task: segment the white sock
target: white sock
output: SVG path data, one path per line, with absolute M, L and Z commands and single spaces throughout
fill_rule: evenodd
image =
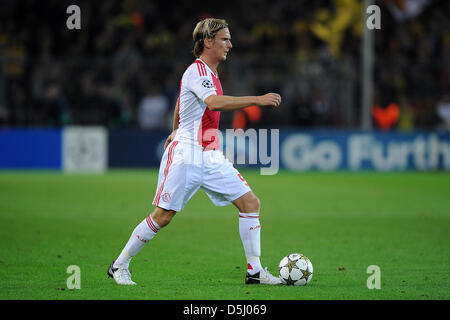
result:
M 149 216 L 141 222 L 134 230 L 130 238 L 119 256 L 114 263 L 114 267 L 122 266 L 123 267 L 128 268 L 130 262 L 132 257 L 136 255 L 142 248 L 145 244 L 153 238 L 160 229 L 159 225 L 153 220 L 151 216 Z
M 261 228 L 259 220 L 259 213 L 239 213 L 239 231 L 241 239 L 243 244 L 247 262 L 248 273 L 253 274 L 259 272 L 262 268 L 259 257 L 261 252 L 260 247 L 260 234 Z

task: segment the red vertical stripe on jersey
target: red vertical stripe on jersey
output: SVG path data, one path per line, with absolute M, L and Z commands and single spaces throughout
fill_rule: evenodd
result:
M 202 61 L 197 59 L 195 62 L 197 65 L 197 66 L 199 73 L 200 76 L 207 76 L 207 71 L 205 65 Z
M 201 69 L 200 70 L 200 65 L 198 62 L 197 65 L 198 71 L 200 76 L 202 76 Z
M 223 95 L 223 91 L 222 88 L 218 75 L 216 76 L 215 74 L 211 74 L 213 81 L 214 86 L 216 90 L 217 95 Z
M 211 111 L 210 109 L 206 108 L 202 118 L 201 124 L 199 129 L 197 138 L 200 145 L 206 150 L 215 150 L 219 149 L 219 138 L 217 132 L 219 126 L 220 116 L 220 111 Z M 223 95 L 222 87 L 218 76 L 211 72 L 211 75 L 216 92 L 217 95 Z
M 204 64 L 201 64 L 201 68 L 203 71 L 203 75 L 206 76 L 207 76 L 207 72 Z
M 201 76 L 207 76 L 207 72 L 205 67 L 203 63 L 201 61 L 197 60 L 196 62 L 200 77 Z
M 168 175 L 169 169 L 171 165 L 173 160 L 173 156 L 174 150 L 176 146 L 178 143 L 178 141 L 174 141 L 170 147 L 168 153 L 168 157 L 166 165 L 164 172 L 164 179 L 158 191 L 154 201 L 153 204 L 154 205 L 159 205 L 159 202 L 161 194 L 164 188 L 164 185 Z

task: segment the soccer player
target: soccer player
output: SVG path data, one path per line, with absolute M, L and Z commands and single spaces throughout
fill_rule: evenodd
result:
M 175 214 L 183 209 L 186 204 L 199 188 L 203 189 L 216 206 L 223 206 L 233 203 L 239 211 L 239 230 L 247 262 L 246 284 L 266 284 L 275 285 L 281 283 L 280 279 L 270 274 L 267 270 L 262 268 L 260 260 L 260 234 L 261 228 L 259 220 L 260 202 L 243 177 L 224 156 L 219 147 L 218 132 L 220 112 L 240 109 L 253 105 L 279 107 L 282 98 L 277 93 L 270 93 L 260 96 L 246 96 L 236 97 L 223 95 L 221 84 L 216 70 L 220 62 L 225 61 L 232 46 L 230 33 L 226 20 L 209 18 L 199 22 L 193 31 L 194 47 L 193 53 L 197 58 L 185 71 L 181 80 L 179 97 L 174 112 L 174 130 L 166 140 L 165 149 L 161 162 L 156 193 L 153 203 L 157 208 L 135 228 L 120 255 L 111 264 L 108 270 L 108 276 L 114 278 L 118 284 L 134 285 L 128 268 L 131 260 L 157 233 L 160 229 L 168 225 Z

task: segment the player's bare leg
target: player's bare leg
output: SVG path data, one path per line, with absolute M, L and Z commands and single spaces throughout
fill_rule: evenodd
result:
M 251 191 L 249 191 L 242 196 L 232 202 L 238 208 L 239 212 L 244 213 L 251 213 L 258 212 L 259 214 L 260 206 L 260 201 L 255 194 Z
M 267 268 L 263 269 L 260 262 L 260 256 L 261 252 L 260 247 L 260 236 L 261 226 L 259 220 L 260 202 L 256 195 L 251 190 L 233 202 L 233 203 L 239 210 L 239 230 L 247 261 L 247 268 L 248 268 L 245 281 L 246 284 L 281 284 L 281 280 L 277 277 L 275 277 L 268 272 Z
M 167 210 L 159 207 L 155 207 L 157 208 L 153 211 L 151 215 L 153 219 L 161 228 L 164 227 L 169 224 L 173 217 L 175 216 L 176 212 L 172 210 Z
M 152 239 L 161 228 L 169 224 L 176 212 L 172 210 L 168 210 L 158 207 L 135 228 L 130 238 L 118 258 L 112 262 L 108 270 L 108 276 L 114 278 L 118 284 L 129 285 L 133 285 L 135 284 L 131 279 L 131 274 L 129 270 L 129 264 L 133 256 L 135 256 L 143 247 L 146 243 Z

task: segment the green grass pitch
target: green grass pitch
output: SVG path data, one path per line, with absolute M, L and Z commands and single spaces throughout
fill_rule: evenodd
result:
M 0 172 L 0 299 L 246 299 L 450 299 L 450 173 L 353 173 L 349 172 L 323 173 L 314 172 L 304 173 L 281 172 L 272 176 L 261 176 L 258 171 L 240 170 L 261 201 L 262 249 L 261 263 L 276 274 L 279 261 L 288 253 L 298 252 L 308 256 L 314 265 L 314 274 L 311 282 L 305 287 L 279 286 L 244 286 L 246 263 L 239 235 L 237 211 L 234 206 L 215 207 L 200 189 L 183 211 L 177 214 L 171 224 L 160 232 L 132 261 L 131 268 L 136 286 L 119 286 L 106 276 L 107 267 L 120 252 L 135 226 L 151 212 L 158 174 L 155 170 L 118 171 L 100 175 L 68 175 L 57 172 Z M 81 290 L 69 290 L 66 285 L 69 265 L 78 265 L 81 271 Z M 369 275 L 366 268 L 375 264 L 381 269 L 381 289 L 369 290 L 366 285 Z

